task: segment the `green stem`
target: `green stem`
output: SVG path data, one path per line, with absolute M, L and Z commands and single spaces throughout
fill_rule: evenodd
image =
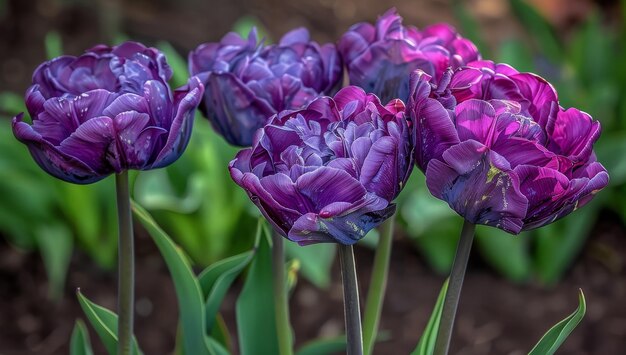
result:
M 339 252 L 343 285 L 344 299 L 344 311 L 346 328 L 347 342 L 347 355 L 363 355 L 363 341 L 361 324 L 360 307 L 358 285 L 354 255 L 352 245 L 339 245 Z
M 444 355 L 448 354 L 452 332 L 464 277 L 470 253 L 475 231 L 475 225 L 465 219 L 463 226 L 450 276 L 448 289 L 445 297 L 438 334 L 433 354 L 436 355 Z
M 276 327 L 277 331 L 279 350 L 279 355 L 293 355 L 292 342 L 292 331 L 290 325 L 288 299 L 287 294 L 288 292 L 286 284 L 284 246 L 283 237 L 274 232 L 272 233 L 272 245 L 273 281 L 275 308 Z
M 366 303 L 363 326 L 364 349 L 364 353 L 368 355 L 372 353 L 376 339 L 384 300 L 386 289 L 394 226 L 394 215 L 383 223 L 380 228 L 380 239 L 376 251 L 371 278 Z
M 118 216 L 119 235 L 118 252 L 118 343 L 118 355 L 127 355 L 131 354 L 131 346 L 133 330 L 134 298 L 134 247 L 132 217 L 130 205 L 130 198 L 128 172 L 126 171 L 116 175 L 116 185 Z

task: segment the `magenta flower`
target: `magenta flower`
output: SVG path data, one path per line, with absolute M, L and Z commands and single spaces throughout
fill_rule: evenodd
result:
M 192 75 L 197 75 L 207 87 L 200 109 L 209 120 L 213 126 L 229 143 L 240 146 L 251 146 L 255 131 L 259 128 L 263 127 L 271 116 L 283 110 L 301 108 L 319 96 L 333 94 L 337 91 L 342 79 L 342 64 L 334 44 L 319 45 L 310 40 L 309 32 L 303 27 L 287 33 L 277 45 L 264 45 L 258 41 L 255 29 L 250 33 L 247 41 L 234 33 L 229 33 L 218 43 L 208 43 L 201 45 L 189 54 L 189 70 Z
M 608 184 L 609 177 L 604 167 L 597 161 L 592 148 L 600 133 L 600 124 L 585 113 L 573 108 L 566 110 L 559 106 L 556 92 L 548 82 L 533 74 L 519 72 L 507 65 L 477 60 L 454 72 L 448 71 L 437 86 L 429 82 L 430 76 L 420 71 L 411 75 L 411 97 L 408 109 L 417 126 L 416 163 L 425 174 L 428 188 L 434 196 L 447 202 L 458 213 L 472 223 L 489 225 L 514 233 L 539 227 L 553 222 L 588 203 L 596 193 Z
M 172 94 L 167 82 L 172 74 L 163 54 L 155 48 L 148 48 L 136 42 L 127 42 L 116 47 L 96 46 L 79 57 L 63 56 L 41 64 L 35 71 L 32 80 L 33 84 L 26 93 L 26 106 L 32 118 L 32 126 L 22 121 L 23 113 L 13 118 L 13 132 L 18 139 L 27 145 L 34 159 L 45 171 L 62 180 L 79 184 L 91 183 L 102 179 L 111 174 L 130 169 L 147 170 L 166 166 L 175 161 L 184 151 L 190 138 L 193 121 L 193 112 L 201 99 L 204 86 L 195 78 L 191 78 L 186 86 L 178 89 Z
M 351 84 L 362 87 L 365 91 L 375 93 L 384 102 L 393 98 L 399 98 L 406 101 L 409 95 L 409 74 L 417 69 L 424 71 L 437 81 L 448 67 L 455 69 L 471 61 L 480 59 L 480 55 L 475 45 L 470 41 L 460 36 L 454 28 L 447 24 L 438 24 L 427 27 L 420 31 L 416 27 L 402 25 L 402 19 L 393 7 L 378 19 L 375 26 L 369 23 L 359 23 L 352 26 L 340 39 L 338 47 L 347 68 Z
M 358 87 L 346 87 L 333 97 L 320 97 L 301 110 L 282 112 L 272 118 L 267 126 L 258 131 L 252 147 L 239 152 L 229 166 L 233 181 L 246 190 L 252 200 L 280 234 L 302 245 L 324 242 L 333 242 L 349 245 L 355 243 L 369 231 L 394 213 L 395 206 L 392 202 L 404 186 L 412 170 L 414 141 L 413 127 L 405 118 L 405 105 L 399 100 L 394 100 L 383 106 L 375 95 L 366 93 Z

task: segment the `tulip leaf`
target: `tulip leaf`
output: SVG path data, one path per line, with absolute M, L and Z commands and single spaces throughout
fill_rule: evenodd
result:
M 66 226 L 61 223 L 54 223 L 50 225 L 42 225 L 37 227 L 34 231 L 34 235 L 38 245 L 39 250 L 43 259 L 49 281 L 49 293 L 53 299 L 61 299 L 65 280 L 73 249 L 73 237 L 71 232 Z
M 491 57 L 489 54 L 489 50 L 478 30 L 480 27 L 476 20 L 468 11 L 462 0 L 452 0 L 452 8 L 454 15 L 460 26 L 460 32 L 464 34 L 462 35 L 473 42 L 481 53 L 483 58 L 487 58 Z
M 415 355 L 432 355 L 433 353 L 441 319 L 445 297 L 447 292 L 449 279 L 446 279 L 439 293 L 435 306 L 418 344 L 415 350 L 410 354 Z
M 117 352 L 117 344 L 118 340 L 117 331 L 118 316 L 111 311 L 92 302 L 88 299 L 78 290 L 77 295 L 80 305 L 90 323 L 95 330 L 110 355 L 115 355 Z M 138 347 L 136 340 L 133 335 L 132 350 L 133 354 L 137 355 L 142 354 Z
M 254 253 L 252 250 L 241 254 L 230 257 L 217 262 L 210 266 L 202 272 L 198 278 L 199 283 L 206 301 L 206 313 L 207 331 L 210 332 L 212 328 L 220 306 L 230 286 L 243 269 L 249 264 L 253 257 Z
M 216 316 L 214 321 L 215 323 L 210 332 L 209 337 L 217 342 L 227 349 L 232 349 L 232 339 L 230 335 L 229 331 L 222 315 L 218 313 Z
M 335 258 L 335 254 L 336 248 L 334 244 L 316 244 L 304 247 L 300 246 L 295 243 L 286 242 L 285 245 L 285 251 L 287 255 L 300 261 L 300 270 L 303 275 L 316 286 L 320 288 L 326 288 L 330 286 L 330 269 Z
M 529 235 L 525 234 L 517 236 L 514 236 L 496 228 L 485 226 L 478 226 L 476 233 L 477 246 L 481 254 L 490 265 L 505 276 L 510 280 L 516 282 L 523 282 L 529 279 L 532 272 L 532 263 L 529 251 Z
M 555 35 L 553 28 L 541 14 L 532 6 L 522 0 L 510 0 L 511 7 L 514 13 L 520 21 L 523 27 L 528 30 L 538 45 L 541 53 L 545 54 L 547 57 L 555 63 L 561 63 L 563 52 L 559 41 Z
M 553 355 L 581 321 L 585 314 L 586 310 L 586 304 L 584 295 L 581 289 L 579 292 L 579 303 L 578 308 L 574 312 L 551 328 L 540 340 L 529 353 L 529 355 Z
M 532 56 L 527 45 L 518 40 L 511 39 L 505 41 L 499 46 L 498 57 L 498 62 L 509 64 L 517 70 L 521 72 L 535 72 Z
M 241 17 L 233 24 L 233 32 L 238 33 L 242 38 L 247 38 L 252 29 L 256 27 L 258 39 L 264 39 L 266 43 L 271 43 L 271 37 L 269 33 L 263 24 L 255 17 L 248 15 Z
M 326 339 L 318 339 L 307 343 L 302 346 L 296 353 L 296 355 L 330 355 L 343 352 L 346 348 L 346 341 L 347 341 L 345 336 L 339 336 L 335 337 Z
M 61 36 L 58 32 L 54 31 L 49 31 L 45 36 L 44 42 L 46 50 L 47 58 L 52 59 L 63 55 L 62 40 Z
M 269 237 L 266 231 L 260 239 L 257 251 L 249 270 L 242 290 L 236 302 L 236 317 L 240 351 L 242 355 L 264 354 L 279 354 L 275 321 L 273 285 L 272 258 Z
M 71 336 L 70 345 L 70 355 L 93 355 L 93 352 L 88 332 L 85 325 L 83 321 L 79 319 L 76 322 Z
M 230 352 L 221 344 L 215 339 L 210 337 L 207 338 L 207 343 L 210 350 L 213 355 L 231 355 L 231 352 Z
M 558 281 L 563 273 L 571 263 L 578 253 L 580 252 L 598 214 L 598 208 L 600 199 L 595 199 L 583 209 L 576 211 L 569 216 L 562 220 L 536 230 L 536 251 L 535 266 L 538 278 L 545 284 L 553 284 Z
M 5 113 L 11 115 L 15 115 L 25 110 L 24 101 L 23 96 L 10 92 L 0 92 L 0 114 Z M 10 119 L 6 119 L 6 124 L 10 125 Z M 7 132 L 11 132 L 10 128 Z M 0 117 L 3 116 L 5 115 L 0 115 Z M 12 141 L 10 142 L 16 143 Z
M 200 286 L 192 270 L 188 260 L 182 251 L 156 223 L 150 215 L 134 201 L 132 207 L 134 213 L 146 229 L 159 249 L 166 263 L 172 277 L 178 301 L 183 343 L 184 345 L 185 353 L 196 355 L 209 354 L 208 345 L 205 338 L 206 330 L 205 312 L 204 303 Z
M 164 53 L 171 68 L 173 73 L 171 80 L 172 87 L 177 88 L 186 84 L 189 76 L 187 66 L 187 62 L 172 45 L 168 42 L 164 41 L 157 42 L 157 47 Z

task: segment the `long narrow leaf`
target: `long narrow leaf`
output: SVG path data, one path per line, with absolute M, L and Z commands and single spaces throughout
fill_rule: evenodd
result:
M 149 233 L 163 256 L 172 277 L 178 300 L 180 317 L 185 353 L 197 355 L 209 354 L 208 346 L 205 337 L 206 332 L 205 311 L 201 290 L 187 259 L 180 249 L 141 206 L 133 202 L 132 207 L 134 213 Z
M 206 301 L 206 313 L 207 331 L 210 332 L 221 304 L 230 286 L 243 269 L 248 265 L 254 254 L 253 250 L 234 256 L 215 263 L 203 271 L 198 278 L 200 285 Z
M 256 255 L 253 260 L 244 285 L 236 304 L 236 317 L 241 355 L 268 354 L 279 354 L 275 321 L 272 264 L 272 259 L 269 241 L 267 235 L 261 238 Z
M 118 343 L 117 328 L 118 316 L 111 311 L 92 302 L 88 299 L 78 290 L 77 295 L 80 305 L 90 323 L 95 330 L 110 355 L 115 355 L 117 351 L 117 341 Z M 138 347 L 136 339 L 133 336 L 132 350 L 134 354 L 142 354 Z
M 577 309 L 570 315 L 555 325 L 546 333 L 529 353 L 529 355 L 553 355 L 557 350 L 581 321 L 586 311 L 586 304 L 584 295 L 582 290 L 579 290 L 579 304 Z
M 434 309 L 424 331 L 416 348 L 412 353 L 412 355 L 432 355 L 433 353 L 442 314 L 443 305 L 448 286 L 448 279 L 446 279 L 438 296 Z
M 93 355 L 93 352 L 88 332 L 84 323 L 80 319 L 76 321 L 71 337 L 70 344 L 70 355 Z
M 303 345 L 301 349 L 295 353 L 297 355 L 329 355 L 343 352 L 346 348 L 346 341 L 347 341 L 345 336 L 336 337 L 327 339 L 321 339 L 315 340 Z
M 534 8 L 522 0 L 510 0 L 511 7 L 514 13 L 519 19 L 523 27 L 529 31 L 533 38 L 539 46 L 539 50 L 555 63 L 561 63 L 563 55 L 563 51 L 559 41 L 555 35 L 553 28 L 541 14 Z

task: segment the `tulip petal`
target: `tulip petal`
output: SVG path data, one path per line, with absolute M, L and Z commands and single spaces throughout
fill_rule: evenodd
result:
M 357 210 L 344 216 L 329 218 L 323 218 L 312 213 L 306 214 L 301 217 L 294 223 L 293 227 L 289 232 L 288 238 L 302 246 L 318 243 L 331 242 L 347 245 L 352 245 L 364 237 L 369 231 L 377 226 L 395 213 L 396 206 L 392 204 L 385 208 L 380 210 L 365 212 L 361 210 Z
M 519 190 L 519 181 L 516 175 L 512 172 L 508 163 L 505 159 L 476 141 L 470 140 L 454 146 L 445 151 L 441 160 L 432 160 L 429 164 L 426 171 L 426 183 L 431 193 L 436 197 L 448 202 L 451 208 L 472 223 L 490 225 L 515 234 L 520 232 L 523 224 L 522 220 L 527 210 L 528 200 Z
M 201 106 L 203 112 L 210 120 L 214 128 L 231 144 L 245 146 L 251 145 L 254 132 L 265 124 L 276 111 L 266 102 L 257 99 L 255 94 L 241 83 L 235 76 L 229 73 L 212 73 L 205 84 L 205 92 L 204 97 L 205 105 Z
M 58 149 L 65 154 L 73 156 L 88 165 L 96 172 L 100 174 L 108 174 L 112 167 L 115 172 L 121 172 L 123 168 L 120 159 L 120 155 L 115 144 L 116 134 L 111 117 L 102 116 L 93 118 L 79 126 L 77 130 L 61 143 Z
M 105 176 L 99 175 L 90 167 L 78 159 L 70 155 L 64 153 L 47 141 L 29 125 L 22 121 L 23 114 L 20 114 L 13 118 L 12 124 L 13 132 L 17 139 L 27 145 L 32 156 L 36 163 L 46 172 L 55 177 L 68 182 L 79 184 L 89 184 L 103 179 Z
M 576 162 L 583 162 L 587 160 L 591 154 L 593 145 L 599 137 L 601 129 L 599 122 L 593 120 L 588 114 L 573 108 L 566 110 L 560 110 L 558 114 L 552 130 L 548 131 L 548 140 L 549 138 L 548 148 L 557 153 L 568 157 Z
M 372 145 L 363 163 L 361 170 L 360 181 L 367 191 L 374 192 L 379 196 L 389 201 L 393 200 L 402 187 L 398 185 L 403 181 L 397 175 L 398 171 L 397 167 L 398 161 L 398 141 L 390 136 L 386 136 L 375 141 Z

